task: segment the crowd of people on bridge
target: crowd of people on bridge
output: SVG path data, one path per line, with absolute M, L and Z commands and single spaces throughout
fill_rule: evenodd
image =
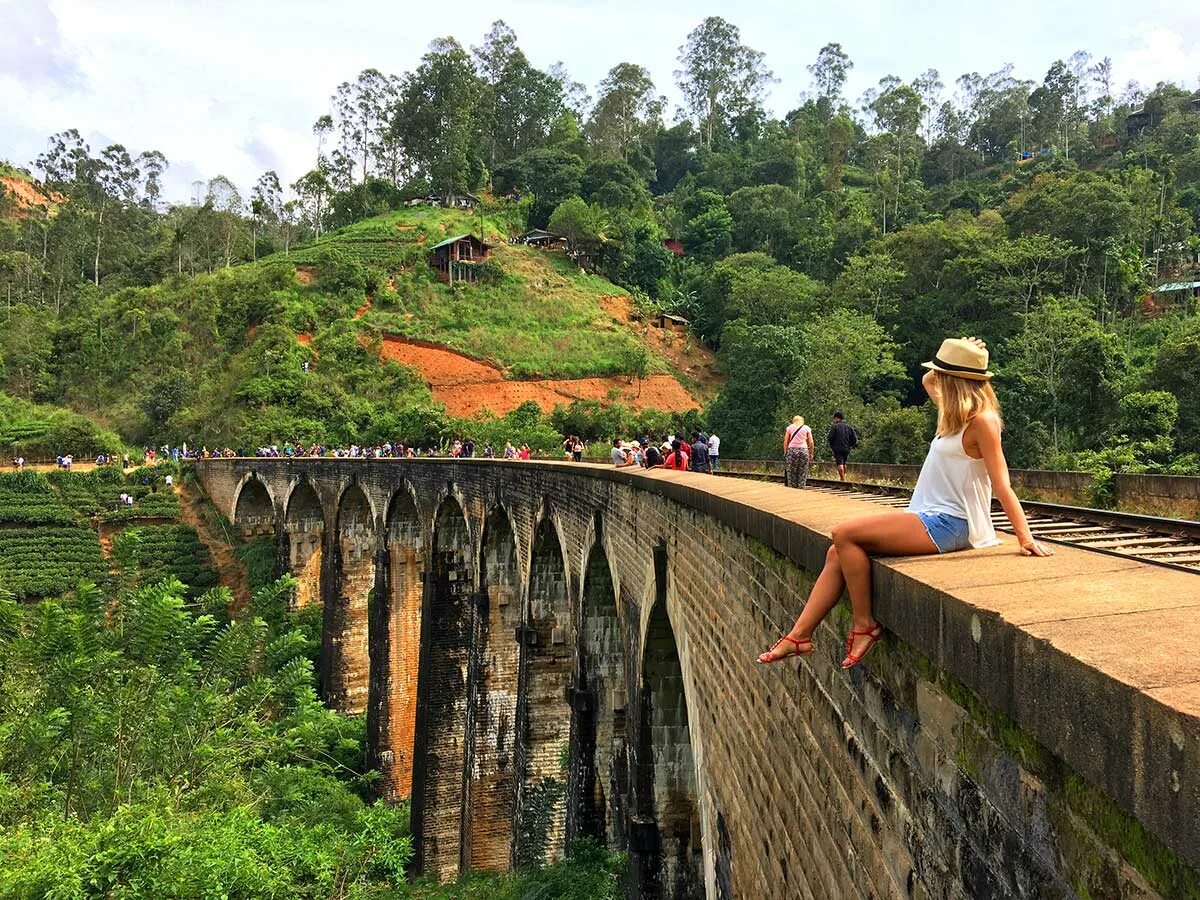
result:
M 690 440 L 681 435 L 665 434 L 660 442 L 652 441 L 648 434 L 637 440 L 613 439 L 610 457 L 612 464 L 618 468 L 635 466 L 647 469 L 661 468 L 710 474 L 716 474 L 719 468 L 720 448 L 720 438 L 715 432 L 711 433 L 700 429 L 690 431 Z

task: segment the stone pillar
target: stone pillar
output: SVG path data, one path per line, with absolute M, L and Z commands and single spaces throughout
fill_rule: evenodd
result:
M 375 585 L 375 556 L 379 541 L 366 496 L 358 486 L 351 485 L 344 494 L 337 513 L 335 531 L 329 544 L 332 551 L 331 576 L 325 580 L 326 593 L 322 653 L 324 697 L 330 708 L 348 714 L 360 714 L 366 710 L 369 674 L 368 633 L 368 598 Z
M 445 881 L 457 877 L 461 868 L 464 787 L 465 727 L 467 708 L 467 674 L 471 633 L 474 564 L 470 534 L 461 508 L 452 498 L 444 501 L 436 518 L 421 626 L 421 650 L 413 778 L 413 829 L 419 870 Z
M 517 631 L 520 623 L 520 587 L 514 536 L 505 514 L 499 510 L 488 519 L 484 534 L 471 661 L 470 714 L 468 733 L 468 778 L 464 802 L 466 813 L 464 865 L 476 871 L 507 871 L 511 864 L 513 822 L 516 788 L 516 717 L 520 659 Z
M 374 601 L 371 606 L 369 641 L 371 672 L 367 725 L 368 765 L 382 774 L 377 789 L 380 796 L 392 802 L 410 797 L 412 786 L 414 739 L 420 654 L 420 629 L 425 577 L 425 546 L 417 511 L 407 493 L 401 493 L 393 503 L 384 544 L 377 559 Z
M 548 518 L 539 525 L 534 544 L 530 570 L 528 615 L 521 633 L 525 645 L 522 713 L 520 731 L 524 745 L 521 757 L 521 783 L 517 819 L 517 861 L 520 866 L 553 863 L 565 855 L 565 820 L 571 712 L 566 699 L 574 668 L 575 648 L 564 560 L 558 537 Z

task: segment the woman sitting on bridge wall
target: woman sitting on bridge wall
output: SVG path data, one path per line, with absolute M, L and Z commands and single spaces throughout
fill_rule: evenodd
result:
M 986 345 L 976 338 L 945 339 L 933 361 L 922 364 L 929 370 L 921 381 L 938 409 L 937 435 L 932 442 L 907 511 L 895 511 L 857 518 L 835 526 L 824 566 L 793 629 L 757 660 L 763 664 L 812 652 L 814 631 L 848 588 L 853 611 L 853 626 L 847 641 L 843 669 L 858 664 L 881 637 L 884 628 L 872 616 L 870 554 L 896 556 L 925 555 L 999 544 L 990 515 L 993 488 L 1018 537 L 1021 555 L 1043 557 L 1053 552 L 1033 538 L 1019 500 L 1011 487 L 1001 441 L 1002 423 L 998 401 L 991 386 Z

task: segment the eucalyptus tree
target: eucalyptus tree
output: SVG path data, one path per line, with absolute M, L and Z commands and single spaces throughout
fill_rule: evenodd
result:
M 818 107 L 824 120 L 828 120 L 836 111 L 841 102 L 841 92 L 853 63 L 843 49 L 840 43 L 830 42 L 821 48 L 814 63 L 807 67 L 812 77 L 818 100 Z
M 736 26 L 719 17 L 709 16 L 691 32 L 679 50 L 680 68 L 674 74 L 688 110 L 695 117 L 704 146 L 711 149 L 715 136 L 728 130 L 732 120 L 761 105 L 766 87 L 776 79 L 765 64 L 764 54 L 741 43 L 740 31 Z
M 647 147 L 660 124 L 666 98 L 655 94 L 655 87 L 647 69 L 633 63 L 624 62 L 612 67 L 598 86 L 598 97 L 586 127 L 586 132 L 592 145 L 603 155 L 619 156 L 628 162 L 632 156 Z

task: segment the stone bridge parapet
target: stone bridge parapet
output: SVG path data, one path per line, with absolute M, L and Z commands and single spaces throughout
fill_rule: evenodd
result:
M 583 835 L 629 852 L 631 897 L 979 898 L 1200 896 L 1200 623 L 1200 577 L 1064 547 L 1049 561 L 1019 558 L 1013 545 L 952 555 L 874 561 L 877 612 L 889 635 L 862 667 L 839 670 L 848 612 L 839 606 L 818 634 L 815 655 L 764 668 L 752 662 L 798 615 L 836 523 L 874 508 L 855 500 L 745 480 L 578 464 L 480 460 L 221 459 L 197 462 L 196 473 L 209 498 L 251 538 L 273 534 L 279 567 L 300 579 L 296 603 L 323 605 L 322 694 L 331 707 L 367 717 L 368 766 L 381 771 L 380 794 L 392 800 L 411 796 L 418 867 L 441 878 L 555 860 Z

